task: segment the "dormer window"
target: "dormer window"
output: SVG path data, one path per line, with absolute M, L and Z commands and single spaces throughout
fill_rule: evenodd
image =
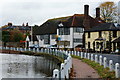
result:
M 83 29 L 84 28 L 76 27 L 74 28 L 74 32 L 79 33 L 83 33 Z
M 57 26 L 62 27 L 64 25 L 61 23 Z

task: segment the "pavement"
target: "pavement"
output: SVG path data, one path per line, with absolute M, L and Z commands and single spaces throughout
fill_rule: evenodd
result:
M 72 78 L 99 78 L 100 77 L 96 71 L 96 69 L 95 71 L 92 67 L 78 59 L 72 58 L 73 68 L 74 77 Z

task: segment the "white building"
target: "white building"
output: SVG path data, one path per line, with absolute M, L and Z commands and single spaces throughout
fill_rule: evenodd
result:
M 87 30 L 99 24 L 105 22 L 100 19 L 100 9 L 98 8 L 96 8 L 96 18 L 91 18 L 93 17 L 89 16 L 89 7 L 90 6 L 86 5 L 84 7 L 84 14 L 75 14 L 72 16 L 63 17 L 59 18 L 51 19 L 48 20 L 40 26 L 33 29 L 33 35 L 36 35 L 38 42 L 39 46 L 42 47 L 47 47 L 51 45 L 55 45 L 60 48 L 71 48 L 80 47 L 84 47 L 85 40 L 84 31 L 85 30 Z M 59 39 L 55 36 L 57 36 L 61 39 L 57 40 Z

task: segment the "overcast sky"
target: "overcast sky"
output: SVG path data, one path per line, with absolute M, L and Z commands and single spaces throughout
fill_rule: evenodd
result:
M 83 14 L 84 10 L 84 5 L 87 4 L 90 6 L 90 14 L 91 16 L 95 16 L 95 8 L 99 6 L 100 3 L 107 1 L 115 1 L 113 2 L 118 3 L 119 0 L 0 0 L 0 16 L 1 14 L 0 19 L 1 19 L 0 26 L 2 26 L 8 23 L 8 22 L 12 22 L 15 25 L 22 25 L 23 23 L 27 23 L 28 21 L 29 25 L 40 25 L 47 20 L 53 18 L 61 17 L 70 16 L 74 14 Z

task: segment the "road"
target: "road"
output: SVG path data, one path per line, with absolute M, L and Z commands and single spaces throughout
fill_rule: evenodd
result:
M 115 63 L 119 63 L 120 65 L 120 55 L 114 54 L 106 54 L 98 53 L 93 53 L 94 57 L 95 55 L 96 54 L 99 56 L 102 55 L 102 57 L 106 57 L 107 59 L 107 63 L 109 63 L 109 60 L 113 60 L 114 65 Z

